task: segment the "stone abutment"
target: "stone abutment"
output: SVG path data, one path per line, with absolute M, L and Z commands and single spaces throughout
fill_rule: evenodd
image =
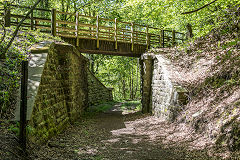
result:
M 160 53 L 153 53 L 149 52 L 141 55 L 141 65 L 142 87 L 142 101 L 143 113 L 150 113 L 155 116 L 162 118 L 165 120 L 169 120 L 171 121 L 175 119 L 178 113 L 187 102 L 188 97 L 188 93 L 186 89 L 180 85 L 175 81 L 175 76 L 172 76 L 178 73 L 173 69 L 174 67 L 168 59 L 164 56 L 164 52 Z

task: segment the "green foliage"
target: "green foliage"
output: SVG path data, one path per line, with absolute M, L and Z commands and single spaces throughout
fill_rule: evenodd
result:
M 20 133 L 20 123 L 18 122 L 15 123 L 17 124 L 10 125 L 9 130 L 10 131 L 14 132 L 18 137 Z
M 89 108 L 89 111 L 93 112 L 98 113 L 104 112 L 110 109 L 116 104 L 119 102 L 111 101 L 113 102 L 108 102 L 102 103 L 98 105 L 92 106 Z
M 93 69 L 95 74 L 104 84 L 105 85 L 114 88 L 113 92 L 114 100 L 138 99 L 140 98 L 140 73 L 139 69 L 140 66 L 137 58 L 111 56 L 95 55 L 90 57 L 91 61 L 92 59 L 94 63 Z
M 227 48 L 236 46 L 239 42 L 240 40 L 239 38 L 237 38 L 233 39 L 233 40 L 226 43 L 221 47 L 225 50 L 227 49 Z
M 0 113 L 1 113 L 0 117 L 4 117 L 7 118 L 9 114 L 11 114 L 13 108 L 14 110 L 14 106 L 16 102 L 16 96 L 18 92 L 18 89 L 20 85 L 21 71 L 21 62 L 29 57 L 30 54 L 29 51 L 30 46 L 34 44 L 42 41 L 51 40 L 55 40 L 59 41 L 61 39 L 51 37 L 51 35 L 45 34 L 38 32 L 30 31 L 30 30 L 25 32 L 19 31 L 19 32 L 12 45 L 9 49 L 6 56 L 6 60 L 0 62 Z M 11 27 L 7 29 L 6 37 L 4 41 L 1 45 L 1 48 L 7 47 L 6 46 L 10 39 L 15 28 L 16 27 Z M 3 30 L 0 30 L 1 35 L 2 34 Z
M 92 0 L 64 0 L 60 1 L 52 0 L 43 0 L 38 7 L 48 9 L 55 8 L 58 10 L 66 12 L 78 12 L 81 14 L 92 16 L 100 15 L 101 17 L 111 19 L 118 18 L 119 21 L 124 21 L 133 22 L 141 24 L 147 24 L 151 26 L 168 29 L 174 29 L 185 33 L 187 24 L 190 23 L 193 27 L 195 38 L 206 34 L 213 29 L 225 26 L 220 32 L 223 34 L 228 34 L 240 20 L 237 11 L 240 4 L 239 0 L 219 0 L 212 4 L 198 11 L 191 14 L 181 14 L 181 13 L 194 10 L 203 6 L 210 2 L 210 0 L 191 0 L 187 1 L 179 0 L 170 0 L 166 1 L 162 0 L 119 0 L 115 1 L 101 0 L 96 1 Z M 97 77 L 107 86 L 114 88 L 113 92 L 115 100 L 132 99 L 140 99 L 140 77 L 138 60 L 135 58 L 120 57 L 96 55 L 91 55 L 90 58 L 93 64 L 91 67 Z M 4 112 L 8 106 L 11 106 L 13 101 L 11 98 L 19 86 L 20 70 L 20 62 L 28 56 L 27 50 L 30 45 L 51 38 L 50 36 L 39 32 L 29 32 L 19 32 L 19 39 L 15 40 L 7 55 L 7 61 L 0 65 L 0 76 L 1 74 L 0 83 L 0 110 Z M 28 0 L 23 1 L 15 1 L 12 3 L 26 6 L 32 6 L 36 1 Z M 233 41 L 229 42 L 222 46 L 224 50 L 232 46 L 238 45 L 239 39 L 234 38 Z M 229 50 L 225 55 L 216 57 L 223 62 L 224 62 L 232 57 L 231 50 Z M 0 47 L 1 51 L 6 44 L 6 42 L 10 40 L 13 28 L 12 27 L 8 29 L 5 42 Z M 41 17 L 50 18 L 50 13 L 43 13 L 36 11 L 33 15 L 40 15 Z M 227 79 L 226 84 L 235 84 L 239 81 L 235 78 L 233 79 Z M 27 10 L 19 8 L 12 11 L 12 13 L 16 12 L 25 14 Z M 215 81 L 215 87 L 219 87 L 224 82 L 220 81 Z M 73 16 L 68 15 L 60 18 L 63 18 L 74 20 Z M 93 20 L 90 24 L 96 24 Z M 6 0 L 0 0 L 1 3 Z M 218 47 L 221 47 L 219 42 Z
M 124 110 L 131 110 L 140 111 L 142 109 L 141 102 L 139 101 L 128 101 L 124 102 L 121 106 L 121 109 Z

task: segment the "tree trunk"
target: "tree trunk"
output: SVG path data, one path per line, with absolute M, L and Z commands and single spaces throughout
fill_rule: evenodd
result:
M 139 69 L 139 59 L 137 59 L 137 63 L 136 72 L 136 86 L 134 96 L 135 99 L 138 91 L 138 87 L 139 83 L 138 84 L 139 79 L 138 75 L 139 77 L 139 71 L 138 73 Z
M 124 99 L 126 99 L 126 93 L 125 80 L 123 79 L 122 81 L 122 85 L 123 95 Z M 124 78 L 126 77 L 122 77 Z
M 134 73 L 133 75 L 134 71 L 133 73 L 134 67 L 134 62 L 133 64 L 134 60 L 132 57 L 132 65 L 131 78 L 131 99 L 134 99 Z
M 131 79 L 131 74 L 128 80 L 129 82 L 129 99 L 132 99 L 132 96 L 131 98 L 132 94 L 131 95 L 132 92 Z

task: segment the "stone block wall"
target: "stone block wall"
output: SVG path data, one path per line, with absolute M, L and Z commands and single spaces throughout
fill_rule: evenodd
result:
M 174 70 L 174 67 L 168 59 L 163 56 L 164 55 L 158 54 L 160 55 L 155 55 L 152 82 L 152 100 L 151 98 L 152 108 L 153 114 L 166 120 L 174 120 L 183 107 L 183 105 L 187 103 L 188 96 L 187 95 L 187 90 L 185 89 L 176 82 L 176 78 L 175 78 L 178 73 Z
M 155 56 L 152 54 L 143 54 L 141 57 L 140 63 L 141 69 L 141 77 L 142 85 L 141 89 L 142 97 L 141 101 L 142 105 L 142 113 L 151 113 L 152 111 L 151 94 L 152 96 L 151 90 L 152 92 L 152 85 L 151 87 L 153 72 L 153 65 Z
M 32 113 L 28 124 L 30 129 L 29 137 L 31 141 L 36 142 L 43 142 L 56 134 L 61 132 L 67 125 L 81 116 L 81 114 L 88 105 L 88 95 L 87 72 L 87 61 L 73 46 L 66 44 L 58 44 L 52 43 L 49 48 L 47 56 L 46 62 L 43 68 L 40 84 L 37 91 L 37 95 L 36 95 Z
M 155 53 L 148 52 L 142 55 L 141 58 L 142 95 L 142 107 L 143 105 L 142 113 L 150 113 L 165 120 L 174 120 L 183 107 L 187 102 L 188 97 L 187 92 L 182 86 L 177 83 L 177 78 L 178 72 L 174 68 L 170 61 L 165 57 L 164 58 L 164 53 L 159 52 Z
M 88 101 L 89 105 L 94 105 L 98 104 L 102 102 L 112 101 L 113 100 L 112 89 L 113 88 L 108 88 L 101 83 L 89 69 L 88 72 Z

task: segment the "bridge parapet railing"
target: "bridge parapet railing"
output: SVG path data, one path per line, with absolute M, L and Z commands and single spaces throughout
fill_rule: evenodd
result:
M 155 47 L 169 47 L 178 43 L 182 43 L 185 39 L 185 34 L 171 30 L 164 30 L 159 28 L 153 27 L 147 25 L 143 25 L 137 24 L 133 22 L 122 22 L 117 19 L 110 19 L 104 18 L 97 16 L 92 16 L 82 15 L 77 12 L 75 13 L 62 12 L 55 9 L 50 10 L 46 9 L 36 8 L 33 13 L 29 16 L 23 24 L 22 27 L 23 30 L 27 29 L 38 30 L 42 32 L 50 33 L 55 36 L 58 36 L 66 38 L 73 38 L 77 39 L 76 44 L 78 47 L 79 43 L 79 39 L 92 39 L 97 41 L 97 48 L 99 48 L 99 40 L 111 41 L 115 42 L 115 49 L 117 49 L 119 42 L 127 43 L 131 43 L 131 49 L 133 52 L 134 45 L 138 44 L 142 45 L 146 45 L 146 48 Z M 9 25 L 16 26 L 21 18 L 23 18 L 26 11 L 30 9 L 30 7 L 0 3 L 0 15 L 5 24 L 6 27 L 11 26 Z

